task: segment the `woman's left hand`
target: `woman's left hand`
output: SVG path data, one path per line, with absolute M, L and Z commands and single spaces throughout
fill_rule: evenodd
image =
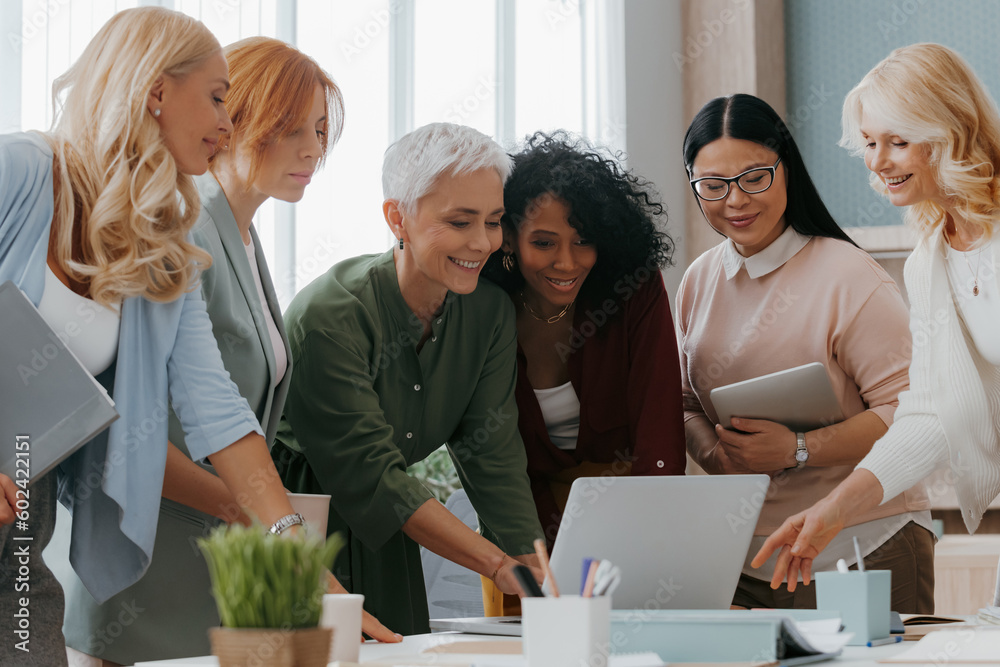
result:
M 724 429 L 720 424 L 715 427 L 721 445 L 727 457 L 735 464 L 757 473 L 774 473 L 795 466 L 796 437 L 794 433 L 784 426 L 775 422 L 757 419 L 731 418 L 732 425 L 735 430 Z

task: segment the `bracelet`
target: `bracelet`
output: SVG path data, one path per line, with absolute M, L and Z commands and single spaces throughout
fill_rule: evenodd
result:
M 509 557 L 504 553 L 501 560 L 499 564 L 490 577 L 490 579 L 496 586 L 496 577 L 498 573 L 503 566 L 505 562 Z
M 304 525 L 304 520 L 300 513 L 292 513 L 284 516 L 277 520 L 269 529 L 269 533 L 279 535 L 287 529 L 294 525 Z

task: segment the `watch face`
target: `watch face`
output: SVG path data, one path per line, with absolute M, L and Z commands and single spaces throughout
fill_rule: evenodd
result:
M 796 461 L 801 462 L 805 462 L 809 457 L 808 451 L 797 451 L 795 455 Z

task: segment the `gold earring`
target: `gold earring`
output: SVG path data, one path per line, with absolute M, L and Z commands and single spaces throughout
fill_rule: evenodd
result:
M 509 272 L 513 272 L 515 264 L 515 262 L 513 253 L 505 252 L 502 261 L 502 266 Z

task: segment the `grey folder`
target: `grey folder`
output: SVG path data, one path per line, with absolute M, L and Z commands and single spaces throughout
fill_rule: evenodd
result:
M 0 285 L 0 472 L 17 481 L 31 481 L 45 474 L 118 418 L 114 403 L 105 390 L 83 366 L 58 335 L 50 328 L 30 301 L 12 281 Z

